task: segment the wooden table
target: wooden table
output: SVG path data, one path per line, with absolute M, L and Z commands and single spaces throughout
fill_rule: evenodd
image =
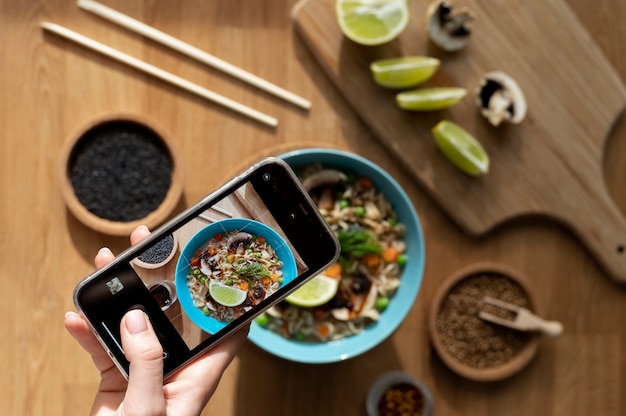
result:
M 99 114 L 121 111 L 143 114 L 161 124 L 172 133 L 182 155 L 204 179 L 186 178 L 181 209 L 217 186 L 248 161 L 271 150 L 306 142 L 345 148 L 366 156 L 389 171 L 411 196 L 424 228 L 427 258 L 422 289 L 407 319 L 386 342 L 353 360 L 327 365 L 304 365 L 281 360 L 247 343 L 229 369 L 204 414 L 237 415 L 363 415 L 363 399 L 372 381 L 388 370 L 401 369 L 423 380 L 433 391 L 437 415 L 625 415 L 626 411 L 626 290 L 609 280 L 581 244 L 563 228 L 545 219 L 528 219 L 504 225 L 481 239 L 467 237 L 417 184 L 413 184 L 337 93 L 293 30 L 289 13 L 296 0 L 215 1 L 189 0 L 184 2 L 107 0 L 106 4 L 155 26 L 313 101 L 311 112 L 300 110 L 79 10 L 71 0 L 0 0 L 0 36 L 3 56 L 0 60 L 0 167 L 0 230 L 2 298 L 0 405 L 6 415 L 64 415 L 88 413 L 99 378 L 90 359 L 63 329 L 63 313 L 73 308 L 71 292 L 77 282 L 92 270 L 92 257 L 103 244 L 118 252 L 128 246 L 127 238 L 103 236 L 83 226 L 65 208 L 57 182 L 59 150 L 73 130 Z M 447 370 L 431 350 L 426 328 L 428 301 L 443 279 L 461 266 L 484 260 L 504 262 L 530 275 L 549 318 L 562 321 L 566 331 L 560 339 L 542 341 L 539 355 L 525 371 L 504 382 L 486 385 L 466 381 Z M 44 35 L 37 25 L 42 20 L 57 22 L 280 119 L 278 129 L 267 128 L 53 36 Z M 620 75 L 626 82 L 626 3 L 615 0 L 567 0 Z M 607 144 L 605 167 L 607 185 L 621 210 L 626 210 L 626 188 L 622 185 L 626 170 L 626 118 L 619 119 Z

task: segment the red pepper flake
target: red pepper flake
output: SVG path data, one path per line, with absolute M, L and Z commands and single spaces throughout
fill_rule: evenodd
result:
M 422 415 L 424 408 L 424 397 L 419 388 L 409 383 L 400 382 L 391 386 L 384 391 L 378 404 L 378 414 L 381 416 L 418 416 Z

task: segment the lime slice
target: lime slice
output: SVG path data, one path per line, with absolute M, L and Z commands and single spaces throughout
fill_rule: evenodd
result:
M 389 88 L 406 88 L 418 85 L 432 77 L 437 70 L 440 64 L 440 59 L 423 56 L 412 56 L 379 60 L 372 62 L 370 68 L 374 80 L 378 85 Z
M 247 295 L 247 291 L 243 290 L 230 286 L 224 284 L 216 281 L 211 281 L 209 288 L 209 292 L 212 298 L 218 303 L 224 306 L 231 307 L 237 306 L 243 303 L 246 299 Z
M 396 99 L 397 104 L 401 109 L 416 111 L 431 111 L 444 109 L 457 103 L 465 97 L 467 93 L 467 89 L 456 87 L 439 87 L 437 88 L 427 88 L 408 91 L 397 94 Z
M 335 279 L 322 274 L 320 274 L 309 281 L 286 298 L 285 300 L 294 305 L 305 307 L 312 307 L 321 305 L 331 300 L 337 292 L 339 283 L 339 279 Z
M 407 27 L 409 20 L 409 11 L 406 0 L 336 0 L 336 13 L 340 27 L 345 36 L 357 43 L 365 45 L 379 45 L 390 41 L 397 37 Z
M 432 130 L 437 146 L 452 163 L 460 169 L 468 174 L 475 176 L 486 174 L 489 169 L 489 158 L 487 153 L 478 141 L 468 132 L 458 125 L 450 121 L 444 120 L 436 125 Z

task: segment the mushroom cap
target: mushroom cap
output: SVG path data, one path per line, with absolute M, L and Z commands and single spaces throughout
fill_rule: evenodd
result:
M 497 126 L 502 121 L 507 121 L 513 123 L 520 123 L 525 117 L 527 110 L 527 105 L 525 97 L 517 82 L 509 75 L 501 71 L 493 71 L 485 74 L 482 79 L 476 91 L 476 102 L 480 109 L 482 115 L 486 117 L 492 124 Z
M 471 32 L 468 23 L 473 19 L 468 9 L 464 8 L 454 12 L 452 6 L 445 0 L 438 0 L 431 3 L 427 10 L 427 29 L 430 39 L 438 46 L 442 49 L 450 52 L 462 49 L 466 45 L 469 40 Z

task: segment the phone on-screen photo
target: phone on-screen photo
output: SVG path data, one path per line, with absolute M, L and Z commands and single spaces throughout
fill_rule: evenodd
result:
M 140 308 L 148 315 L 164 350 L 164 373 L 166 378 L 235 331 L 245 325 L 266 309 L 283 299 L 337 259 L 340 249 L 337 240 L 291 169 L 283 160 L 269 157 L 234 178 L 152 233 L 147 239 L 123 252 L 111 263 L 93 273 L 78 284 L 74 292 L 75 305 L 122 373 L 128 378 L 129 364 L 125 357 L 120 338 L 120 322 L 125 313 L 134 308 Z

